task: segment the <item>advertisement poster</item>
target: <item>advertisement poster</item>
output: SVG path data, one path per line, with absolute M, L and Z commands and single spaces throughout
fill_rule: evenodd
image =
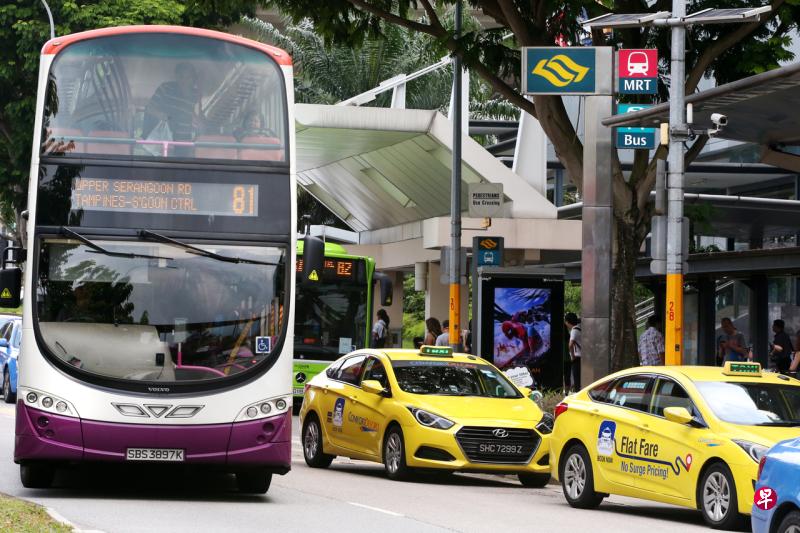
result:
M 520 373 L 524 369 L 528 370 L 533 379 L 532 388 L 557 389 L 562 387 L 564 353 L 563 348 L 563 282 L 531 278 L 506 278 L 498 277 L 487 280 L 483 288 L 481 351 L 483 356 L 491 359 L 494 365 L 510 375 Z

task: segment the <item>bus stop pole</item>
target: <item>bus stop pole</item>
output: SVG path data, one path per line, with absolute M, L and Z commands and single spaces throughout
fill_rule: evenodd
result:
M 451 197 L 451 240 L 449 270 L 449 344 L 455 350 L 459 350 L 461 343 L 460 306 L 461 234 L 461 173 L 462 99 L 462 60 L 456 52 L 453 57 L 453 112 L 451 117 L 453 129 L 452 150 Z M 457 0 L 455 8 L 455 36 L 456 40 L 460 39 L 462 12 L 462 0 Z
M 685 104 L 685 26 L 678 24 L 671 28 L 670 112 L 669 117 L 670 136 L 668 160 L 667 190 L 668 202 L 666 271 L 665 360 L 666 365 L 682 365 L 683 359 L 683 234 L 684 136 L 680 133 L 686 129 Z M 680 20 L 686 13 L 685 0 L 672 0 L 673 18 Z

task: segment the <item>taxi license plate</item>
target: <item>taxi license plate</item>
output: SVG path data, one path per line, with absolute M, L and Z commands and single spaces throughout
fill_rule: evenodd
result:
M 479 452 L 484 453 L 497 454 L 520 455 L 523 453 L 523 446 L 520 445 L 489 443 L 481 443 L 479 446 Z
M 131 461 L 150 461 L 173 462 L 183 462 L 185 454 L 183 449 L 140 448 L 128 448 L 126 452 L 126 460 Z

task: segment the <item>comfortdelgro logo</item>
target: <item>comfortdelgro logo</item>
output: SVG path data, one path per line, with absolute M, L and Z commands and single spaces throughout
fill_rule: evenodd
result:
M 595 50 L 591 48 L 533 48 L 525 48 L 526 58 L 526 93 L 590 94 L 595 92 Z

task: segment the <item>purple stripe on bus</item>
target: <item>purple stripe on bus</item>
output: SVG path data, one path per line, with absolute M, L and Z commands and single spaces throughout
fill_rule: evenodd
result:
M 66 417 L 26 407 L 21 399 L 17 404 L 16 429 L 15 460 L 41 458 L 60 460 L 80 460 L 83 455 L 80 420 L 74 418 Z
M 17 440 L 15 460 L 45 459 L 58 460 L 64 459 L 96 461 L 125 461 L 125 450 L 130 447 L 186 449 L 185 462 L 199 464 L 248 464 L 264 466 L 290 466 L 291 460 L 290 448 L 291 414 L 287 413 L 269 418 L 231 424 L 195 425 L 159 425 L 127 424 L 93 421 L 61 416 L 31 408 L 20 401 L 17 405 Z M 39 418 L 46 418 L 48 422 L 42 427 Z

